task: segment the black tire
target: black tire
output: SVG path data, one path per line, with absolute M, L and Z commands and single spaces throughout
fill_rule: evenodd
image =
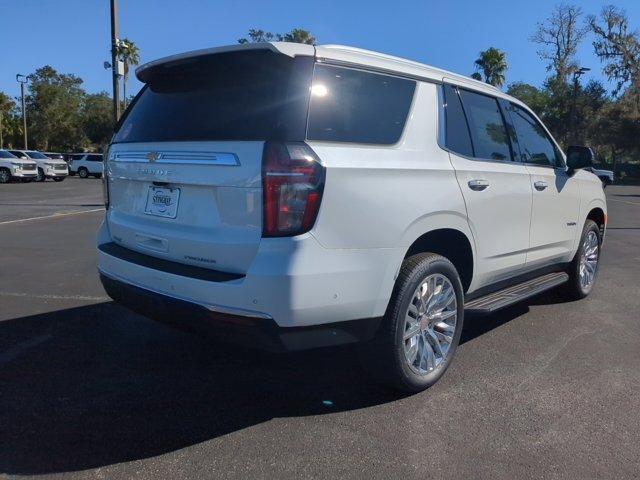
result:
M 46 179 L 46 177 L 43 170 L 40 168 L 38 168 L 37 171 L 37 176 L 35 179 L 36 182 L 44 182 Z
M 458 273 L 452 263 L 443 256 L 432 253 L 420 253 L 412 256 L 404 260 L 386 312 L 379 329 L 372 341 L 362 345 L 360 353 L 363 366 L 375 378 L 387 386 L 407 392 L 419 392 L 436 383 L 446 370 L 453 359 L 462 331 L 464 316 L 464 301 L 463 290 Z M 440 364 L 431 371 L 420 374 L 413 370 L 405 356 L 405 320 L 416 291 L 426 278 L 436 273 L 445 277 L 451 284 L 455 293 L 457 318 L 450 345 Z
M 12 178 L 10 170 L 6 168 L 0 168 L 0 183 L 10 183 Z
M 79 177 L 84 179 L 88 178 L 88 171 L 86 168 L 82 167 L 80 168 L 79 168 L 77 172 Z
M 55 177 L 52 179 L 56 182 L 61 182 L 66 178 L 64 177 Z
M 567 299 L 576 300 L 584 298 L 590 294 L 597 278 L 601 254 L 601 244 L 602 242 L 600 229 L 594 221 L 587 219 L 584 225 L 578 249 L 567 271 L 569 275 L 569 280 L 564 287 L 564 292 Z M 597 238 L 597 257 L 595 270 L 593 279 L 587 287 L 582 284 L 580 275 L 582 259 L 586 248 L 585 241 L 590 234 L 593 231 Z

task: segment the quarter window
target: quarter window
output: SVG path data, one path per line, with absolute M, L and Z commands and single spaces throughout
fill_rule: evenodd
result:
M 450 85 L 445 84 L 443 88 L 444 92 L 445 132 L 445 144 L 447 148 L 453 152 L 470 157 L 474 155 L 469 130 L 465 116 L 457 90 Z
M 542 165 L 548 165 L 555 166 L 561 163 L 560 156 L 555 146 L 540 123 L 528 112 L 522 108 L 513 104 L 509 104 L 509 112 L 517 135 L 522 161 L 526 163 Z
M 475 157 L 485 159 L 508 161 L 512 160 L 509 140 L 503 118 L 497 100 L 491 97 L 461 89 L 460 94 L 471 133 Z
M 404 128 L 415 90 L 416 82 L 411 80 L 353 69 L 316 64 L 313 79 L 307 131 L 307 138 L 311 140 L 373 144 L 394 144 L 399 140 Z

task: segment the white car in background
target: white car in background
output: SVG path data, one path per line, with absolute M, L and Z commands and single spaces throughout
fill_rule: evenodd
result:
M 32 160 L 36 162 L 37 166 L 37 170 L 36 181 L 41 182 L 45 181 L 48 178 L 52 178 L 54 181 L 59 182 L 63 181 L 68 175 L 68 169 L 67 164 L 63 160 L 53 159 L 48 157 L 39 151 L 31 150 L 8 150 L 14 155 L 19 158 Z
M 69 170 L 71 175 L 77 175 L 82 178 L 88 178 L 89 176 L 93 176 L 97 178 L 101 178 L 103 170 L 103 158 L 102 154 L 88 153 L 82 153 L 78 154 L 74 154 L 69 157 Z
M 28 182 L 37 177 L 37 165 L 35 161 L 25 159 L 21 159 L 6 150 L 0 150 L 0 183 L 9 183 L 13 178 Z

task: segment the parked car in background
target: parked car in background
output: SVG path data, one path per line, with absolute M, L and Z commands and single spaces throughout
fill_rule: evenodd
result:
M 77 175 L 82 178 L 87 178 L 90 176 L 97 178 L 101 178 L 103 170 L 103 158 L 102 154 L 90 153 L 81 153 L 79 154 L 72 154 L 69 158 L 68 162 L 69 166 L 69 171 L 71 175 Z
M 217 337 L 270 349 L 298 350 L 360 341 L 364 367 L 383 382 L 405 391 L 419 391 L 435 383 L 452 363 L 466 314 L 486 315 L 559 285 L 568 299 L 585 298 L 594 288 L 606 225 L 606 199 L 598 179 L 584 169 L 592 166 L 593 152 L 585 146 L 568 147 L 566 156 L 538 117 L 524 103 L 487 84 L 418 63 L 373 52 L 336 45 L 315 46 L 286 43 L 263 43 L 201 50 L 161 59 L 139 67 L 136 73 L 145 86 L 120 123 L 105 160 L 105 219 L 97 236 L 98 270 L 109 297 L 154 319 L 193 330 L 217 330 Z
M 6 150 L 0 150 L 0 183 L 8 183 L 13 179 L 19 179 L 26 182 L 30 181 L 37 177 L 37 162 L 27 159 L 19 158 Z
M 606 186 L 611 185 L 614 181 L 614 172 L 609 170 L 596 169 L 594 168 L 593 167 L 592 172 L 601 180 L 603 188 L 606 188 Z
M 57 182 L 63 181 L 68 175 L 68 166 L 63 160 L 53 159 L 38 151 L 32 150 L 10 150 L 11 153 L 19 158 L 34 160 L 37 164 L 37 172 L 36 181 L 41 182 L 45 181 L 47 177 L 50 178 Z
M 49 152 L 41 152 L 45 155 L 50 158 L 64 161 L 65 159 L 63 155 L 64 154 L 59 153 Z

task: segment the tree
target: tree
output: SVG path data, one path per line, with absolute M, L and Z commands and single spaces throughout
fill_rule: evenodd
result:
M 484 76 L 484 80 L 485 82 L 497 87 L 501 87 L 504 83 L 505 79 L 505 73 L 508 68 L 505 53 L 491 46 L 489 49 L 480 52 L 479 57 L 475 62 L 476 69 L 480 71 Z
M 569 76 L 577 70 L 578 66 L 575 59 L 576 50 L 589 29 L 579 24 L 582 13 L 581 7 L 565 4 L 561 4 L 555 8 L 551 16 L 544 22 L 537 23 L 536 31 L 530 39 L 535 43 L 539 44 L 542 48 L 537 52 L 541 59 L 548 61 L 547 70 L 553 71 L 555 76 L 563 82 L 568 82 Z
M 4 93 L 0 91 L 0 149 L 4 147 L 4 138 L 6 135 L 5 131 L 8 131 L 8 127 L 11 119 L 10 116 L 15 108 L 16 104 L 11 98 Z
M 266 42 L 275 41 L 280 41 L 298 43 L 313 45 L 317 42 L 308 30 L 301 29 L 296 28 L 285 34 L 277 34 L 264 31 L 260 29 L 250 29 L 248 33 L 248 38 L 244 37 L 238 40 L 239 44 Z
M 124 37 L 120 42 L 117 48 L 116 46 L 118 59 L 124 63 L 123 90 L 123 96 L 126 109 L 127 98 L 126 93 L 126 87 L 129 75 L 129 66 L 132 65 L 134 66 L 139 64 L 140 59 L 139 54 L 139 49 L 135 44 L 135 43 Z
M 536 114 L 542 118 L 546 116 L 549 100 L 549 95 L 547 90 L 541 89 L 523 82 L 514 82 L 508 86 L 507 94 L 512 96 L 520 100 L 530 107 Z
M 59 149 L 74 149 L 84 146 L 86 139 L 81 130 L 79 114 L 85 92 L 81 89 L 82 79 L 72 74 L 61 74 L 51 67 L 47 65 L 36 70 L 33 74 L 29 75 L 29 92 L 25 99 L 27 111 L 27 118 L 31 146 L 42 150 Z
M 623 101 L 628 101 L 636 117 L 640 118 L 640 39 L 637 31 L 629 32 L 628 19 L 624 11 L 610 5 L 603 8 L 599 19 L 592 15 L 588 19 L 588 23 L 596 37 L 593 45 L 596 54 L 604 64 L 603 71 L 610 81 L 616 82 L 615 95 L 626 89 Z
M 313 45 L 316 43 L 316 39 L 311 34 L 309 31 L 301 29 L 292 29 L 291 32 L 279 36 L 281 41 L 297 43 Z
M 114 129 L 112 110 L 112 99 L 107 92 L 101 92 L 96 94 L 90 94 L 85 96 L 80 114 L 82 129 L 89 141 L 97 147 L 105 146 L 109 141 Z

